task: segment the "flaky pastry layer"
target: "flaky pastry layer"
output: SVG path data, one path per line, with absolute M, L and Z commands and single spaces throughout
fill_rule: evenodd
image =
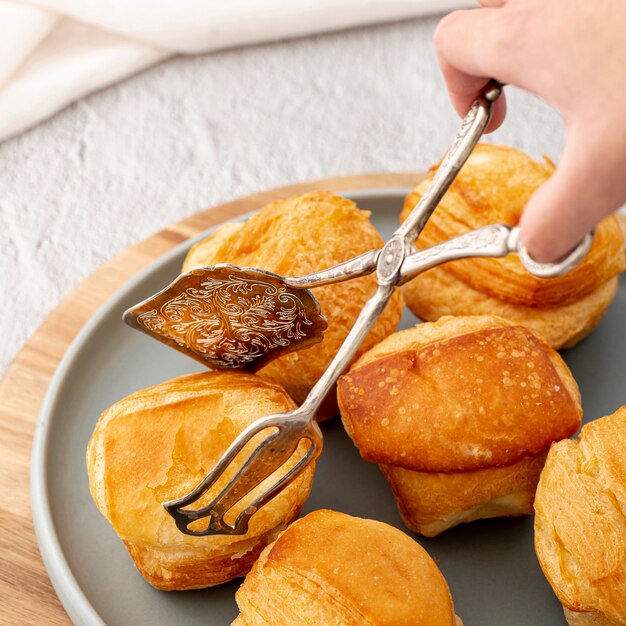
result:
M 535 492 L 546 454 L 533 457 L 527 457 L 509 466 L 454 473 L 419 472 L 386 465 L 380 466 L 394 493 L 401 516 L 410 530 L 428 537 L 433 537 L 459 524 L 487 518 L 527 515 L 532 513 Z
M 473 288 L 446 271 L 431 270 L 421 275 L 402 288 L 407 305 L 416 316 L 425 321 L 435 321 L 444 316 L 453 315 L 495 315 L 509 319 L 532 330 L 544 338 L 555 349 L 564 349 L 572 347 L 594 330 L 603 317 L 616 294 L 618 286 L 618 277 L 611 279 L 596 290 L 575 303 L 547 308 L 526 307 L 501 301 Z
M 359 210 L 353 202 L 328 192 L 319 191 L 270 203 L 245 223 L 221 227 L 214 235 L 192 247 L 182 269 L 186 271 L 196 266 L 209 266 L 219 263 L 229 263 L 244 267 L 256 267 L 287 276 L 299 276 L 319 271 L 350 259 L 365 252 L 382 247 L 384 242 L 369 220 L 369 212 Z M 257 372 L 262 377 L 283 386 L 297 403 L 302 403 L 312 387 L 327 367 L 342 343 L 365 302 L 376 289 L 375 275 L 312 289 L 329 324 L 321 343 L 277 358 Z M 402 299 L 397 289 L 389 303 L 358 351 L 359 356 L 394 331 L 401 317 Z M 318 415 L 319 420 L 338 414 L 334 387 Z
M 624 438 L 626 431 L 626 407 L 622 407 L 612 415 L 598 419 L 584 426 L 577 440 L 567 440 L 554 444 L 550 450 L 538 487 L 535 504 L 535 548 L 543 571 L 565 609 L 567 620 L 573 626 L 624 626 L 626 622 L 626 446 Z
M 107 409 L 99 419 L 87 448 L 87 465 L 91 493 L 99 509 L 125 543 L 139 570 L 151 584 L 162 589 L 185 589 L 211 586 L 246 574 L 262 548 L 274 539 L 277 533 L 297 516 L 312 486 L 314 466 L 310 466 L 292 484 L 252 517 L 248 531 L 245 535 L 193 537 L 181 533 L 163 506 L 163 502 L 183 496 L 200 482 L 239 433 L 257 418 L 294 409 L 295 404 L 283 389 L 254 375 L 241 372 L 205 372 L 174 379 L 130 395 Z M 258 436 L 236 459 L 210 493 L 214 496 L 238 470 L 257 441 Z M 254 498 L 276 481 L 279 476 L 270 476 L 227 515 L 230 522 Z M 303 443 L 286 466 L 291 467 L 305 455 L 307 444 Z M 209 501 L 206 496 L 193 506 L 198 508 Z M 199 528 L 207 522 L 198 521 Z
M 265 549 L 236 595 L 241 614 L 233 624 L 240 626 L 294 626 L 314 624 L 340 624 L 349 626 L 463 626 L 455 615 L 448 586 L 436 565 L 421 546 L 399 530 L 381 522 L 353 517 L 332 511 L 321 510 L 311 513 L 293 524 Z
M 564 276 L 548 279 L 534 277 L 525 270 L 516 255 L 499 258 L 476 258 L 451 262 L 418 277 L 402 288 L 406 303 L 413 312 L 424 320 L 432 321 L 443 315 L 498 314 L 529 326 L 546 338 L 554 348 L 571 346 L 595 327 L 615 294 L 615 277 L 625 269 L 624 240 L 617 221 L 611 217 L 603 221 L 597 229 L 592 249 L 580 265 Z M 478 145 L 425 227 L 417 242 L 417 248 L 429 247 L 473 229 L 493 223 L 517 225 L 523 210 L 532 193 L 552 175 L 555 165 L 550 161 L 536 162 L 519 150 L 504 146 Z M 403 220 L 419 200 L 436 168 L 407 196 L 402 214 Z

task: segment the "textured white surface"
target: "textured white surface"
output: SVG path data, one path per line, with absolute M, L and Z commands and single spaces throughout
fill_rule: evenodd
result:
M 476 7 L 477 0 L 323 0 L 132 0 L 109 0 L 105 2 L 86 2 L 82 0 L 32 0 L 28 3 L 0 0 L 0 141 L 16 135 L 53 115 L 78 99 L 177 54 L 197 54 L 396 20 L 420 17 L 459 8 Z
M 455 134 L 459 121 L 449 105 L 430 40 L 438 18 L 427 18 L 212 54 L 201 57 L 178 57 L 121 84 L 85 98 L 46 123 L 0 146 L 0 277 L 4 303 L 0 310 L 0 374 L 47 313 L 77 284 L 112 256 L 170 223 L 215 204 L 268 188 L 318 177 L 367 172 L 421 170 L 438 160 Z M 488 140 L 515 145 L 538 157 L 544 153 L 558 160 L 564 143 L 560 117 L 536 98 L 508 89 L 509 115 L 505 125 Z

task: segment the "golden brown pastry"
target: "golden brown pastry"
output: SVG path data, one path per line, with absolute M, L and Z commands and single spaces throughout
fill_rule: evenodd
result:
M 318 510 L 295 522 L 264 550 L 235 596 L 241 613 L 232 626 L 292 626 L 340 624 L 344 626 L 457 626 L 462 626 L 461 620 L 455 616 L 451 595 L 443 575 L 423 548 L 400 530 L 378 521 L 353 517 L 329 510 Z
M 264 547 L 297 516 L 312 487 L 314 467 L 310 466 L 292 484 L 252 517 L 246 535 L 194 537 L 182 534 L 161 504 L 165 501 L 183 496 L 199 483 L 232 441 L 246 426 L 259 417 L 296 408 L 294 403 L 284 390 L 251 374 L 240 372 L 206 372 L 174 379 L 130 395 L 107 409 L 99 419 L 87 449 L 87 464 L 91 493 L 99 509 L 122 539 L 141 574 L 155 587 L 166 590 L 200 588 L 215 585 L 246 574 Z M 293 466 L 305 453 L 307 446 L 303 443 L 288 466 Z M 248 502 L 269 484 L 270 477 L 243 501 Z M 227 477 L 241 466 L 245 448 Z M 233 511 L 236 515 L 244 506 L 238 506 Z M 226 484 L 223 478 L 216 487 Z
M 582 413 L 578 388 L 563 360 L 547 343 L 526 328 L 495 316 L 445 317 L 434 323 L 426 323 L 394 334 L 369 351 L 339 380 L 338 397 L 344 426 L 365 460 L 378 463 L 393 489 L 403 519 L 411 530 L 432 537 L 459 523 L 489 517 L 531 514 L 535 488 L 550 444 L 574 433 L 579 427 Z
M 315 192 L 270 203 L 245 223 L 227 225 L 192 248 L 184 263 L 183 272 L 198 266 L 208 266 L 225 262 L 240 266 L 256 267 L 287 276 L 303 275 L 321 270 L 382 246 L 384 242 L 369 221 L 369 212 L 359 210 L 353 202 L 328 192 Z M 262 378 L 281 384 L 297 403 L 301 403 L 328 365 L 340 346 L 365 302 L 376 289 L 376 278 L 372 275 L 337 284 L 318 287 L 312 290 L 330 324 L 321 343 L 277 358 L 257 372 Z M 363 353 L 395 330 L 401 316 L 402 305 L 401 294 L 397 291 L 365 340 L 357 356 Z M 321 420 L 337 415 L 336 392 L 332 389 L 317 416 Z
M 583 426 L 578 440 L 567 440 L 554 444 L 550 450 L 538 487 L 535 504 L 535 547 L 539 561 L 544 573 L 564 607 L 565 615 L 570 626 L 626 626 L 626 407 L 622 407 L 612 415 L 601 418 Z
M 433 321 L 444 315 L 466 315 L 487 314 L 500 315 L 524 325 L 539 333 L 553 348 L 571 347 L 593 330 L 614 298 L 617 288 L 617 275 L 625 269 L 624 240 L 616 219 L 611 217 L 604 220 L 597 229 L 594 244 L 589 254 L 577 268 L 562 277 L 547 279 L 536 278 L 525 270 L 516 255 L 499 258 L 479 258 L 455 261 L 421 274 L 402 289 L 405 301 L 414 314 L 426 321 Z M 555 168 L 551 161 L 536 162 L 519 150 L 504 146 L 479 145 L 472 154 L 417 240 L 417 248 L 429 247 L 473 229 L 493 223 L 517 225 L 524 207 L 533 192 L 551 176 Z M 434 173 L 434 167 L 426 179 L 407 196 L 402 216 L 403 221 L 419 200 Z

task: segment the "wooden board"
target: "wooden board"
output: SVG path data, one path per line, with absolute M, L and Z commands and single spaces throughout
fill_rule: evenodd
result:
M 273 200 L 318 189 L 338 191 L 354 189 L 413 186 L 420 178 L 420 174 L 396 173 L 332 178 L 292 185 L 264 192 L 233 201 L 199 213 L 162 231 L 122 253 L 90 276 L 55 309 L 36 331 L 13 361 L 0 384 L 0 529 L 0 625 L 18 625 L 43 624 L 47 626 L 66 625 L 71 623 L 52 588 L 39 554 L 31 518 L 29 488 L 31 445 L 40 407 L 54 371 L 74 337 L 93 314 L 114 292 L 135 274 L 174 246 L 219 223 L 256 209 Z

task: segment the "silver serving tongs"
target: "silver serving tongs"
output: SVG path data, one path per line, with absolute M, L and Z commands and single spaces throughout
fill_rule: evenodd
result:
M 380 250 L 370 252 L 329 271 L 332 279 L 313 282 L 319 284 L 346 279 L 376 271 L 377 289 L 364 306 L 348 335 L 327 369 L 312 389 L 302 405 L 293 411 L 260 418 L 247 427 L 232 443 L 209 474 L 187 495 L 163 504 L 183 533 L 194 535 L 226 534 L 237 535 L 246 533 L 251 516 L 284 489 L 322 452 L 322 434 L 315 420 L 315 415 L 323 399 L 351 360 L 388 302 L 395 288 L 421 272 L 447 261 L 478 256 L 497 258 L 516 251 L 530 273 L 544 277 L 561 275 L 574 267 L 586 254 L 592 242 L 592 233 L 565 259 L 555 264 L 541 264 L 532 260 L 519 241 L 518 229 L 503 225 L 493 225 L 478 229 L 416 253 L 413 243 L 481 137 L 491 117 L 494 103 L 501 93 L 501 85 L 492 80 L 470 108 L 454 141 L 425 193 L 407 219 Z M 225 515 L 262 482 L 280 469 L 292 456 L 302 440 L 308 440 L 309 446 L 304 457 L 240 512 L 232 525 L 226 522 Z M 208 504 L 197 509 L 187 508 L 207 493 L 224 474 L 226 470 L 249 442 L 263 431 L 268 432 L 232 479 Z M 307 278 L 291 279 L 277 278 L 281 281 L 289 280 L 298 281 L 293 287 L 299 290 L 308 286 Z M 194 522 L 208 517 L 207 526 L 199 530 Z

